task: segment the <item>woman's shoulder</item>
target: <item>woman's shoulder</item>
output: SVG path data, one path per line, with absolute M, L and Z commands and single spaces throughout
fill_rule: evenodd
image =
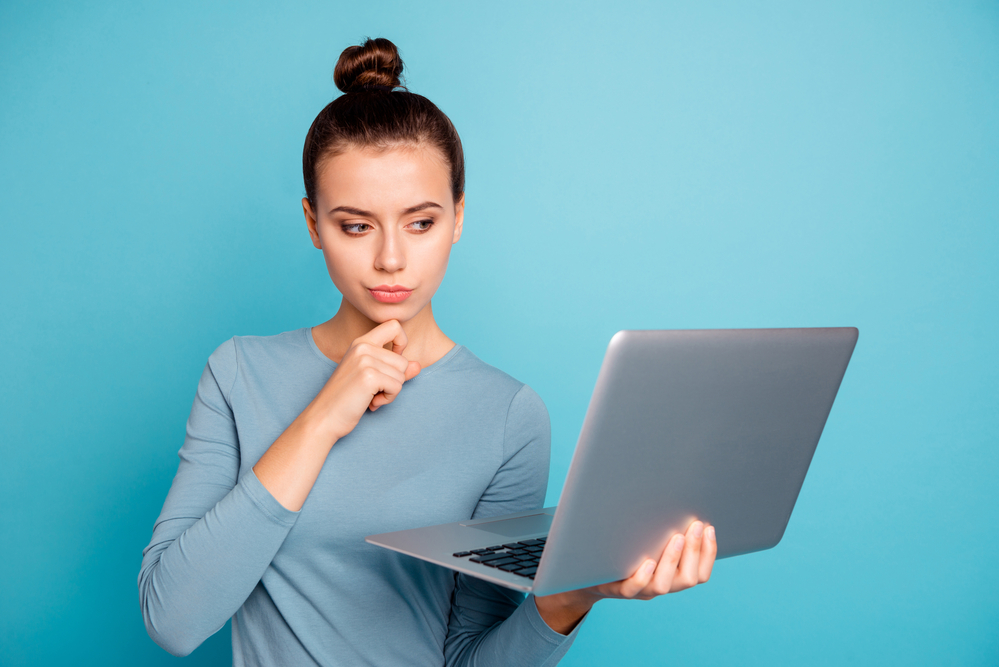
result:
M 212 369 L 226 374 L 235 373 L 237 369 L 247 367 L 284 369 L 304 362 L 312 365 L 318 360 L 331 367 L 335 365 L 315 347 L 308 327 L 271 335 L 237 335 L 233 336 L 216 347 L 209 357 L 208 362 Z
M 465 346 L 458 344 L 439 361 L 425 369 L 421 374 L 437 372 L 439 366 L 440 375 L 452 380 L 461 379 L 468 381 L 489 385 L 508 393 L 516 393 L 524 384 L 504 371 L 485 362 Z
M 490 398 L 507 406 L 510 413 L 518 415 L 533 415 L 537 418 L 548 419 L 548 414 L 542 399 L 530 386 L 498 368 L 482 360 L 471 351 L 463 346 L 456 346 L 455 355 L 446 366 L 442 368 L 441 378 L 456 384 L 458 390 L 469 392 L 480 400 Z
M 518 460 L 530 470 L 543 470 L 546 479 L 551 433 L 550 417 L 542 398 L 530 386 L 498 368 L 483 361 L 464 347 L 449 366 L 447 376 L 456 385 L 451 388 L 470 398 L 470 408 L 481 423 L 483 413 L 491 413 L 496 420 L 496 425 L 502 434 L 502 460 L 504 465 L 520 452 Z

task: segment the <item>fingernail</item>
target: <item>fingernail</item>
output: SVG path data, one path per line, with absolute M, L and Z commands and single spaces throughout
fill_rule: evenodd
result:
M 699 538 L 702 536 L 704 529 L 704 524 L 699 522 L 694 525 L 694 537 Z
M 655 561 L 650 560 L 645 563 L 643 570 L 646 575 L 652 573 L 656 565 Z
M 684 546 L 685 540 L 682 535 L 678 535 L 675 539 L 674 544 L 674 549 L 678 551 L 682 550 Z
M 706 530 L 706 534 L 709 540 L 715 540 L 715 531 L 713 526 L 709 526 Z

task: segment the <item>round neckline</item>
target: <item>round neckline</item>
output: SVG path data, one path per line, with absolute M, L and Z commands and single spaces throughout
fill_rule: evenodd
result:
M 420 373 L 413 380 L 417 379 L 435 371 L 456 355 L 462 345 L 456 343 L 451 349 L 435 362 L 421 369 Z M 319 348 L 315 341 L 311 325 L 302 329 L 310 347 L 319 359 L 326 363 L 330 368 L 335 369 L 338 364 L 325 355 Z

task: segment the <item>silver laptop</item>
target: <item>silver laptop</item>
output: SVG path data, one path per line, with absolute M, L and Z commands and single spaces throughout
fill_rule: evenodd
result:
M 558 506 L 507 515 L 373 535 L 365 541 L 508 587 L 544 596 L 630 577 L 646 558 L 658 559 L 670 537 L 698 518 L 717 527 L 718 559 L 775 547 L 784 532 L 858 337 L 857 328 L 803 328 L 793 329 L 679 330 L 620 331 L 611 339 L 593 393 Z

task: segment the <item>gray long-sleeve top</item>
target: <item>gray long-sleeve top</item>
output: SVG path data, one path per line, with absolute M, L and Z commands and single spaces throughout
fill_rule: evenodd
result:
M 149 635 L 174 655 L 187 655 L 231 618 L 234 665 L 554 665 L 567 651 L 580 626 L 564 636 L 547 627 L 531 597 L 423 561 L 367 544 L 365 535 L 539 508 L 546 498 L 551 426 L 544 403 L 529 387 L 485 363 L 459 344 L 407 383 L 394 402 L 362 417 L 355 430 L 334 445 L 306 502 L 298 513 L 286 509 L 260 484 L 251 467 L 324 386 L 336 365 L 318 350 L 309 327 L 272 336 L 237 336 L 223 343 L 210 356 L 199 383 L 175 477 L 143 557 L 138 582 L 142 612 Z

